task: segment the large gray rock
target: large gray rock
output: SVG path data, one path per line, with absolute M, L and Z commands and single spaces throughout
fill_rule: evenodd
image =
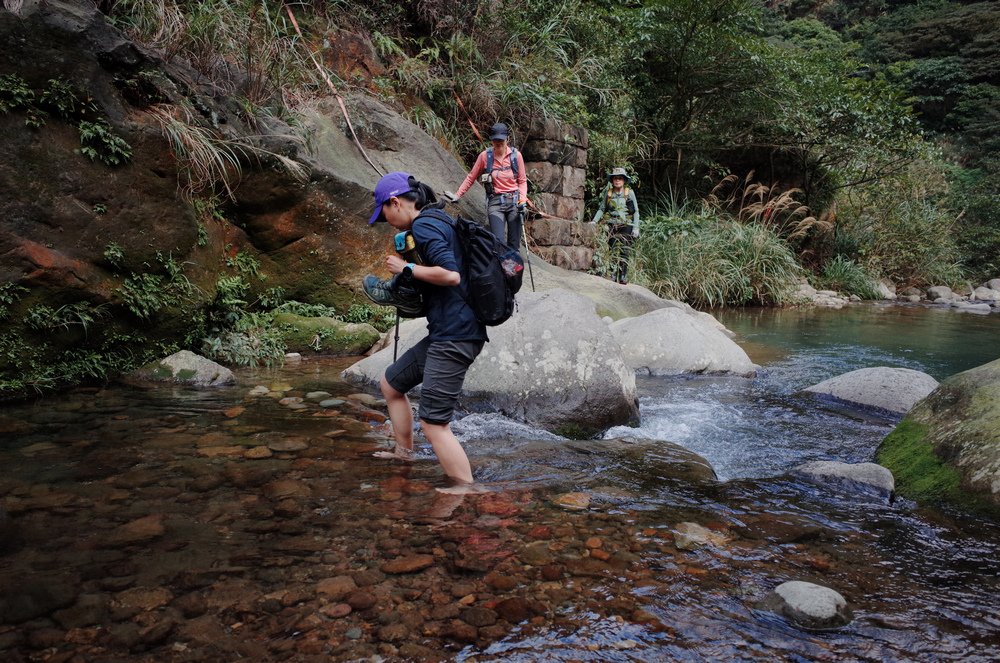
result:
M 690 310 L 689 306 L 680 302 L 662 299 L 644 287 L 632 284 L 628 285 L 621 285 L 607 279 L 579 271 L 570 271 L 549 264 L 530 254 L 531 272 L 525 274 L 520 298 L 524 293 L 532 291 L 530 275 L 534 278 L 535 290 L 542 291 L 565 289 L 581 295 L 593 302 L 600 317 L 608 316 L 615 320 L 642 315 L 651 311 L 669 307 Z
M 805 391 L 828 396 L 847 403 L 883 410 L 904 415 L 917 402 L 928 395 L 938 386 L 938 382 L 932 377 L 924 373 L 910 369 L 885 367 L 874 367 L 857 370 L 829 379 L 805 389 Z
M 761 607 L 781 614 L 800 626 L 811 629 L 828 629 L 846 625 L 854 617 L 845 599 L 835 590 L 808 582 L 790 581 L 780 585 L 762 601 Z
M 927 298 L 931 301 L 937 301 L 941 300 L 946 301 L 950 301 L 956 298 L 957 296 L 948 286 L 933 286 L 927 289 Z
M 744 351 L 703 315 L 689 312 L 680 308 L 663 308 L 638 317 L 624 319 L 610 324 L 610 330 L 621 346 L 626 362 L 634 370 L 653 375 L 672 375 L 686 373 L 726 373 L 752 377 L 756 368 Z
M 990 304 L 984 303 L 973 303 L 960 299 L 951 301 L 951 306 L 958 311 L 966 313 L 983 314 L 987 315 L 992 312 L 992 308 Z
M 989 288 L 995 291 L 1000 291 L 1000 279 L 991 279 L 985 283 L 985 287 Z
M 135 372 L 131 376 L 144 380 L 175 382 L 201 387 L 210 387 L 221 386 L 235 383 L 235 378 L 231 370 L 215 362 L 187 350 L 182 350 L 161 360 L 152 362 Z
M 893 495 L 895 488 L 893 475 L 888 469 L 875 463 L 863 463 L 851 464 L 834 461 L 815 461 L 802 464 L 794 468 L 791 472 L 821 485 L 829 485 L 839 487 L 853 487 L 868 491 L 873 491 L 887 498 Z
M 490 341 L 467 373 L 461 403 L 470 409 L 498 411 L 506 416 L 567 436 L 588 436 L 612 426 L 639 421 L 634 372 L 626 365 L 618 344 L 587 298 L 564 290 L 518 294 L 518 311 L 503 325 L 489 329 Z M 343 374 L 346 379 L 360 384 L 375 385 L 392 359 L 392 348 L 388 347 L 346 369 Z M 400 341 L 400 353 L 420 341 L 425 331 L 411 333 Z
M 1000 510 L 1000 359 L 950 377 L 928 396 L 917 404 L 882 443 L 875 458 L 894 473 L 898 493 L 923 501 L 950 501 L 961 506 L 984 507 Z
M 889 300 L 895 300 L 897 297 L 895 284 L 885 279 L 881 279 L 876 282 L 876 289 L 882 299 Z
M 972 294 L 972 299 L 978 301 L 992 302 L 1000 300 L 1000 291 L 985 287 L 977 287 Z

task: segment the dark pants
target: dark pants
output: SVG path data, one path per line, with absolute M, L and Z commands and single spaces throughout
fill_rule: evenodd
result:
M 431 424 L 442 425 L 450 422 L 463 385 L 466 372 L 483 348 L 484 341 L 432 341 L 426 336 L 386 369 L 385 378 L 392 388 L 404 394 L 422 383 L 419 412 L 419 418 Z
M 513 249 L 519 250 L 522 230 L 522 220 L 517 209 L 517 193 L 499 194 L 488 197 L 488 216 L 491 232 Z
M 608 227 L 608 243 L 611 255 L 611 275 L 614 280 L 620 283 L 626 283 L 629 263 L 635 239 L 632 235 L 633 229 L 632 224 L 618 224 L 610 223 Z

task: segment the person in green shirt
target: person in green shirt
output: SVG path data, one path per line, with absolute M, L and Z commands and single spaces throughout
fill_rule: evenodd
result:
M 602 192 L 598 210 L 590 223 L 598 223 L 605 219 L 608 244 L 612 255 L 611 276 L 618 283 L 627 284 L 627 271 L 633 245 L 639 234 L 640 221 L 635 194 L 629 185 L 631 180 L 624 167 L 616 167 L 608 175 L 609 182 Z

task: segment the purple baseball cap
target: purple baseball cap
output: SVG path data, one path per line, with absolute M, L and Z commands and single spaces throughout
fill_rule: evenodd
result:
M 390 198 L 410 192 L 411 188 L 409 182 L 410 174 L 405 172 L 395 171 L 384 175 L 379 181 L 374 190 L 374 197 L 375 207 L 367 225 L 371 225 L 379 221 L 385 221 L 382 211 L 382 207 Z

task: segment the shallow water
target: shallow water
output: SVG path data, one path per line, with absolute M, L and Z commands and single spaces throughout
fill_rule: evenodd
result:
M 106 661 L 328 660 L 600 660 L 988 660 L 1000 657 L 1000 623 L 995 612 L 1000 528 L 992 521 L 854 494 L 827 492 L 780 475 L 790 462 L 817 456 L 862 461 L 893 422 L 818 405 L 795 395 L 801 387 L 848 370 L 889 360 L 943 377 L 963 362 L 983 363 L 968 348 L 987 349 L 997 327 L 974 332 L 959 325 L 961 352 L 939 348 L 932 353 L 893 339 L 892 348 L 840 335 L 845 351 L 831 351 L 824 335 L 840 318 L 823 314 L 794 322 L 744 312 L 723 319 L 751 341 L 755 362 L 770 361 L 758 380 L 641 380 L 643 427 L 650 439 L 569 442 L 497 418 L 477 415 L 458 424 L 479 477 L 496 491 L 460 499 L 433 491 L 445 482 L 425 444 L 413 466 L 373 459 L 370 453 L 385 445 L 380 404 L 365 404 L 337 375 L 350 360 L 311 360 L 276 371 L 241 372 L 238 386 L 210 391 L 112 386 L 4 408 L 0 423 L 0 558 L 0 660 Z M 835 588 L 850 602 L 855 620 L 836 631 L 809 632 L 755 606 L 770 589 L 786 580 L 807 580 Z M 679 550 L 673 532 L 680 522 L 698 522 L 716 534 L 716 542 L 693 551 Z M 729 482 L 705 481 L 699 464 L 658 439 L 678 441 L 708 457 Z M 932 312 L 906 312 L 901 327 L 952 325 Z M 341 403 L 283 401 L 322 390 Z M 268 396 L 249 396 L 255 384 L 280 388 Z M 978 329 L 982 318 L 950 313 Z M 886 329 L 865 337 L 886 340 Z

